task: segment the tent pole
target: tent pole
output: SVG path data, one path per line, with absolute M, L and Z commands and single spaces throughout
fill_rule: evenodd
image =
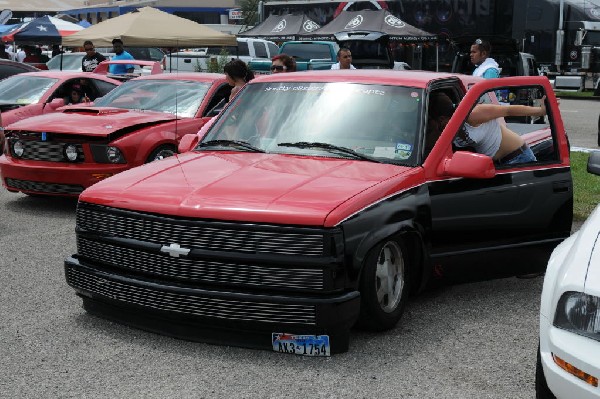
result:
M 436 72 L 439 72 L 439 45 L 440 44 L 436 43 Z

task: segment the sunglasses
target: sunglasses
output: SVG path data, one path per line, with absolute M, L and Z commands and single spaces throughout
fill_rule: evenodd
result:
M 276 65 L 272 65 L 270 68 L 271 71 L 283 71 L 287 69 L 285 66 Z
M 90 52 L 96 50 L 93 48 L 85 48 L 85 50 L 84 48 L 85 52 Z

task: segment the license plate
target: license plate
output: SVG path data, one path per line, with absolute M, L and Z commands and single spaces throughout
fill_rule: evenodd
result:
M 330 356 L 330 350 L 329 335 L 298 335 L 282 333 L 272 333 L 272 338 L 273 350 L 277 352 L 308 356 Z

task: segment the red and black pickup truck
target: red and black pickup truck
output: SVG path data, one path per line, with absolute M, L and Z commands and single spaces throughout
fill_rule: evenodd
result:
M 183 137 L 176 156 L 126 171 L 91 186 L 80 195 L 76 221 L 77 253 L 65 259 L 66 281 L 82 299 L 87 311 L 144 329 L 195 340 L 257 347 L 304 355 L 323 355 L 348 350 L 353 325 L 373 330 L 392 329 L 399 321 L 410 294 L 420 292 L 433 277 L 483 278 L 529 273 L 543 270 L 553 248 L 571 233 L 573 194 L 567 138 L 554 93 L 546 77 L 514 77 L 486 80 L 469 76 L 418 71 L 353 70 L 349 71 L 314 71 L 260 76 L 247 84 L 227 107 L 197 134 Z M 509 124 L 513 131 L 520 133 L 538 159 L 534 162 L 500 166 L 489 156 L 452 145 L 472 110 L 479 102 L 496 102 L 496 90 L 534 90 L 543 95 L 547 112 L 544 124 Z M 439 91 L 451 99 L 455 108 L 442 133 L 432 139 L 427 134 L 432 123 L 430 101 Z

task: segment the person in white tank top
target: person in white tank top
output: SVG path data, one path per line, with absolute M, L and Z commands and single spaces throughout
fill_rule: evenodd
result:
M 536 161 L 535 155 L 520 136 L 507 127 L 503 117 L 510 116 L 546 116 L 545 95 L 541 101 L 541 106 L 508 105 L 490 104 L 479 104 L 474 107 L 469 116 L 462 131 L 455 137 L 453 144 L 460 148 L 471 147 L 476 152 L 492 157 L 497 164 L 511 164 L 531 162 Z M 450 119 L 454 111 L 454 106 L 450 98 L 442 92 L 434 92 L 430 96 L 426 150 L 430 150 Z

